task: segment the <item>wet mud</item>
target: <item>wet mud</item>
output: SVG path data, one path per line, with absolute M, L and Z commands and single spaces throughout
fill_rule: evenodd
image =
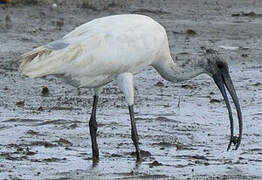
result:
M 79 1 L 57 3 L 55 7 L 50 0 L 45 3 L 18 3 L 0 4 L 0 164 L 0 179 L 262 179 L 262 94 L 262 63 L 261 56 L 262 38 L 261 24 L 262 1 L 213 1 L 174 1 L 168 0 L 158 1 L 122 1 L 114 1 L 110 4 L 96 3 L 83 4 Z M 230 133 L 228 115 L 223 99 L 213 80 L 204 74 L 186 82 L 173 84 L 164 80 L 150 67 L 135 77 L 135 113 L 143 160 L 141 163 L 136 163 L 134 149 L 131 138 L 129 116 L 122 94 L 114 82 L 106 86 L 99 101 L 97 113 L 98 129 L 98 144 L 100 151 L 100 162 L 93 163 L 91 157 L 91 143 L 88 124 L 93 100 L 91 89 L 77 89 L 52 76 L 39 79 L 24 79 L 17 70 L 17 57 L 28 50 L 56 39 L 60 38 L 75 27 L 94 18 L 114 14 L 124 13 L 136 13 L 149 15 L 166 27 L 170 43 L 171 52 L 175 60 L 180 63 L 196 56 L 205 48 L 214 48 L 228 61 L 232 78 L 241 104 L 244 124 L 242 144 L 238 150 L 226 151 Z M 238 119 L 234 111 L 234 119 Z

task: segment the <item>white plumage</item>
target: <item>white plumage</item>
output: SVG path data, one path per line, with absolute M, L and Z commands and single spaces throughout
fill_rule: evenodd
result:
M 77 81 L 80 87 L 97 87 L 105 84 L 111 81 L 118 74 L 126 72 L 135 73 L 140 71 L 145 67 L 149 65 L 156 64 L 160 61 L 169 57 L 169 51 L 167 37 L 164 28 L 158 23 L 147 16 L 137 15 L 116 15 L 97 19 L 82 25 L 63 37 L 62 39 L 40 47 L 26 54 L 22 55 L 23 62 L 20 67 L 20 71 L 25 75 L 33 78 L 53 74 L 62 74 L 71 78 L 72 80 Z
M 80 87 L 94 88 L 95 92 L 92 112 L 89 124 L 92 143 L 93 159 L 97 160 L 99 156 L 96 138 L 97 125 L 96 120 L 96 108 L 99 95 L 103 86 L 115 79 L 124 94 L 129 108 L 131 123 L 131 131 L 132 139 L 136 148 L 137 161 L 141 159 L 138 143 L 138 137 L 135 123 L 133 106 L 134 100 L 133 75 L 148 66 L 153 66 L 160 74 L 165 79 L 172 82 L 176 82 L 189 79 L 202 73 L 206 73 L 212 77 L 218 86 L 225 100 L 228 109 L 231 127 L 231 135 L 228 150 L 232 143 L 236 143 L 236 149 L 239 146 L 242 134 L 242 117 L 238 99 L 228 72 L 228 67 L 226 62 L 217 56 L 214 50 L 208 50 L 203 58 L 190 60 L 179 66 L 173 60 L 170 54 L 168 39 L 165 29 L 158 23 L 149 17 L 141 15 L 129 14 L 125 15 L 118 15 L 105 17 L 94 20 L 80 26 L 65 36 L 61 39 L 35 49 L 21 56 L 21 64 L 19 68 L 23 75 L 33 78 L 49 75 L 56 75 L 67 80 L 72 85 Z M 239 121 L 239 138 L 233 137 L 233 122 L 232 113 L 226 93 L 225 85 L 232 97 L 237 110 Z

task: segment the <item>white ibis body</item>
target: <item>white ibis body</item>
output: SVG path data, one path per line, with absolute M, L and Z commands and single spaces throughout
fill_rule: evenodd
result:
M 225 100 L 229 113 L 231 132 L 231 136 L 228 148 L 229 149 L 232 143 L 236 144 L 236 150 L 239 146 L 241 141 L 242 131 L 242 117 L 239 102 L 231 80 L 229 75 L 227 63 L 218 56 L 216 52 L 212 50 L 208 50 L 205 56 L 199 59 L 193 59 L 179 66 L 174 62 L 170 54 L 169 44 L 166 32 L 163 26 L 149 17 L 142 15 L 129 14 L 125 15 L 117 15 L 100 18 L 93 20 L 78 27 L 61 39 L 39 47 L 21 56 L 21 64 L 19 68 L 23 75 L 33 78 L 49 75 L 57 75 L 76 87 L 94 88 L 95 92 L 92 112 L 89 124 L 92 143 L 92 156 L 94 160 L 98 159 L 99 155 L 96 137 L 97 126 L 96 117 L 96 108 L 99 95 L 103 86 L 115 79 L 124 94 L 126 102 L 129 108 L 131 123 L 131 136 L 136 149 L 137 160 L 141 159 L 138 141 L 138 137 L 134 115 L 133 107 L 134 103 L 134 97 L 133 76 L 148 66 L 154 67 L 163 78 L 174 83 L 192 78 L 203 73 L 210 75 L 218 86 Z M 233 122 L 232 113 L 225 89 L 225 85 L 228 90 L 236 107 L 239 121 L 239 136 L 235 138 L 233 131 Z

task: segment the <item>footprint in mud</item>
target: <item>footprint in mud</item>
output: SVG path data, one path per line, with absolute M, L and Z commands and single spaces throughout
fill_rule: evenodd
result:
M 164 164 L 157 162 L 159 161 L 154 160 L 156 161 L 154 161 L 148 165 L 150 166 L 148 167 L 152 168 L 156 166 L 162 166 Z

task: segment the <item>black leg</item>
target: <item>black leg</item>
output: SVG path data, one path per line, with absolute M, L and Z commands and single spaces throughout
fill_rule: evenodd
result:
M 96 109 L 98 100 L 98 96 L 96 95 L 94 95 L 93 104 L 92 112 L 91 117 L 89 123 L 89 128 L 91 137 L 92 147 L 92 157 L 94 161 L 95 159 L 95 161 L 99 159 L 99 152 L 96 138 L 97 134 L 96 135 L 97 130 L 96 113 Z
M 133 105 L 129 106 L 127 107 L 129 107 L 129 111 L 131 122 L 131 137 L 136 149 L 137 162 L 138 161 L 142 160 L 141 159 L 141 156 L 139 146 L 139 139 L 136 127 L 135 119 L 134 118 L 134 114 Z

